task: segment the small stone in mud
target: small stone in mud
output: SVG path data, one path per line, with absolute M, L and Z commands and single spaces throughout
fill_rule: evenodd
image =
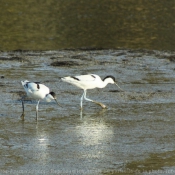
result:
M 127 59 L 122 59 L 123 63 L 124 62 L 130 61 Z
M 1 76 L 1 79 L 6 78 L 3 76 Z
M 79 64 L 79 63 L 72 61 L 58 61 L 51 63 L 51 66 L 61 66 L 59 67 L 63 66 L 61 67 L 72 66 L 78 66 Z
M 109 92 L 110 92 L 116 93 L 117 91 L 117 93 L 122 91 L 118 90 L 109 90 Z

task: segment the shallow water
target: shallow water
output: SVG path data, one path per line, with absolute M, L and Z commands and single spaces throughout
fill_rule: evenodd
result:
M 141 174 L 160 174 L 161 170 L 165 174 L 174 174 L 175 168 L 174 159 L 175 141 L 174 96 L 174 82 L 175 78 L 174 71 L 174 52 L 147 51 L 145 50 L 125 50 L 67 51 L 63 50 L 61 51 L 25 52 L 0 52 L 0 59 L 1 67 L 0 71 L 1 79 L 0 84 L 1 88 L 0 111 L 1 122 L 0 123 L 0 141 L 1 145 L 0 152 L 1 159 L 0 164 L 1 174 L 15 174 L 19 173 L 24 174 L 88 174 Z M 83 74 L 84 73 L 94 73 L 99 75 L 103 78 L 110 74 L 116 77 L 119 85 L 126 91 L 122 93 L 115 85 L 108 85 L 105 89 L 87 91 L 87 97 L 102 102 L 109 107 L 106 109 L 102 109 L 98 106 L 84 101 L 84 108 L 82 114 L 80 111 L 80 98 L 83 92 L 79 89 L 73 86 L 60 81 L 60 77 L 71 75 Z M 54 102 L 49 103 L 41 102 L 39 108 L 39 120 L 35 122 L 35 110 L 36 102 L 26 99 L 25 104 L 25 121 L 21 121 L 20 117 L 22 110 L 20 98 L 23 91 L 20 81 L 26 79 L 33 81 L 41 81 L 57 93 L 58 101 L 65 107 L 61 108 Z M 13 61 L 7 59 L 13 57 Z M 64 65 L 62 60 L 64 56 Z

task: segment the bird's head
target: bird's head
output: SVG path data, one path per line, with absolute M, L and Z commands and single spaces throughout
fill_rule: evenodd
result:
M 49 102 L 53 100 L 55 100 L 58 105 L 62 107 L 58 102 L 56 98 L 56 94 L 54 92 L 50 92 L 50 93 L 46 95 L 45 99 L 48 103 Z
M 106 81 L 108 83 L 115 84 L 115 77 L 114 77 L 110 75 L 108 76 L 107 76 L 103 79 L 104 83 Z
M 119 87 L 115 79 L 116 78 L 110 75 L 108 76 L 106 76 L 103 80 L 103 81 L 108 83 L 117 85 L 117 87 L 123 91 L 125 91 L 123 89 Z

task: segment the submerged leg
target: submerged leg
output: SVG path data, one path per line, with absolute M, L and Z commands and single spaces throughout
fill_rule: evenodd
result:
M 36 106 L 36 120 L 38 120 L 38 108 L 40 100 L 39 100 Z
M 80 103 L 81 110 L 82 110 L 83 102 L 84 92 L 81 98 Z
M 88 101 L 90 101 L 99 105 L 103 108 L 107 108 L 105 105 L 99 102 L 97 102 L 93 100 L 87 98 L 86 95 L 86 89 L 84 92 L 84 99 Z
M 22 120 L 24 120 L 24 115 L 25 117 L 24 112 L 24 100 L 23 102 L 24 98 L 23 96 L 21 100 L 22 102 L 22 107 L 23 111 L 20 117 L 21 117 Z

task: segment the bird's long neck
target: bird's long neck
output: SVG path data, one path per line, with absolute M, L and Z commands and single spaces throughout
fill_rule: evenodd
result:
M 108 82 L 106 79 L 105 81 L 103 81 L 99 84 L 98 88 L 103 88 L 107 86 Z

